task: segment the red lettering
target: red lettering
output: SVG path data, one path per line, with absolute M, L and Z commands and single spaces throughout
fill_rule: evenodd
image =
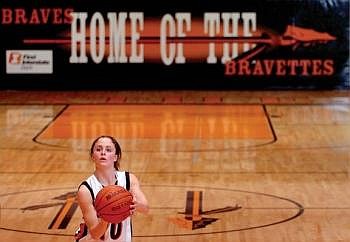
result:
M 40 10 L 41 16 L 42 18 L 42 22 L 46 24 L 47 22 L 48 24 L 49 17 L 51 10 L 48 8 L 43 8 L 41 9 Z
M 65 8 L 67 9 L 59 8 L 34 8 L 29 10 L 22 8 L 13 8 L 15 9 L 7 8 L 1 8 L 1 24 L 11 24 L 22 25 L 29 24 L 33 25 L 46 24 L 52 24 L 56 25 L 61 24 L 69 24 L 72 22 L 72 18 L 71 13 L 75 10 L 72 8 Z
M 72 20 L 72 18 L 71 13 L 75 10 L 71 8 L 68 8 L 64 10 L 64 18 L 63 23 L 66 24 L 71 24 Z
M 287 64 L 290 68 L 290 75 L 294 75 L 298 74 L 296 72 L 296 68 L 298 65 L 298 61 L 296 60 L 288 60 L 288 64 Z
M 311 61 L 306 59 L 302 59 L 301 61 L 300 59 L 300 64 L 302 67 L 302 71 L 301 75 L 306 76 L 310 75 L 308 73 L 308 68 L 311 64 Z
M 273 74 L 272 73 L 272 70 L 274 65 L 274 61 L 272 60 L 264 60 L 263 63 L 264 61 L 264 66 L 266 70 L 266 74 L 269 75 Z
M 322 75 L 322 70 L 321 68 L 322 64 L 322 60 L 318 59 L 316 60 L 312 60 L 312 75 Z
M 55 24 L 61 24 L 63 22 L 62 17 L 62 9 L 58 8 L 54 8 L 53 11 L 53 19 L 52 23 Z
M 286 67 L 285 69 L 286 64 L 285 60 L 277 60 L 276 63 L 277 66 L 276 75 L 286 75 Z
M 15 24 L 26 24 L 28 21 L 25 15 L 25 9 L 19 8 L 17 9 L 15 9 Z
M 286 75 L 293 76 L 299 75 L 306 76 L 312 76 L 330 75 L 334 74 L 334 61 L 331 59 L 324 60 L 318 59 L 300 59 L 302 60 L 294 59 L 287 60 L 281 59 L 272 59 L 266 60 L 255 60 L 255 64 L 253 66 L 249 61 L 241 60 L 237 62 L 233 61 L 230 61 L 225 64 L 225 75 L 247 75 L 262 76 L 267 75 L 286 76 Z
M 7 8 L 3 8 L 2 11 L 2 18 L 1 23 L 4 24 L 11 24 L 12 22 L 12 10 Z
M 239 66 L 239 75 L 250 75 L 249 62 L 244 60 L 242 60 L 238 62 Z
M 225 75 L 235 75 L 236 72 L 235 67 L 235 62 L 233 61 L 228 61 L 227 63 L 226 61 L 225 68 Z
M 40 24 L 39 16 L 38 15 L 38 11 L 35 9 L 33 9 L 29 23 L 30 24 Z
M 255 64 L 254 69 L 252 74 L 255 75 L 264 75 L 264 70 L 263 72 L 261 61 L 259 60 L 257 60 Z
M 325 60 L 323 64 L 324 68 L 323 74 L 326 75 L 332 75 L 334 72 L 333 60 L 329 59 Z

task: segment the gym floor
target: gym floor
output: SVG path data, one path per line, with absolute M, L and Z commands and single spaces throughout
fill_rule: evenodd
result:
M 134 91 L 0 91 L 0 149 L 0 237 L 6 242 L 19 241 L 33 242 L 42 241 L 62 242 L 75 240 L 73 236 L 82 218 L 75 199 L 75 193 L 79 184 L 93 172 L 94 166 L 88 155 L 91 141 L 99 135 L 106 134 L 115 136 L 121 144 L 123 153 L 121 168 L 132 172 L 140 179 L 141 187 L 149 200 L 150 210 L 148 215 L 133 215 L 133 241 L 139 242 L 190 241 L 319 242 L 350 241 L 350 177 L 350 95 L 348 91 Z

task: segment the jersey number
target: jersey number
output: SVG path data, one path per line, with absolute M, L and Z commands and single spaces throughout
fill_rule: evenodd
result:
M 116 240 L 121 236 L 122 230 L 122 223 L 118 223 L 120 224 L 111 224 L 110 233 L 110 235 L 111 239 Z

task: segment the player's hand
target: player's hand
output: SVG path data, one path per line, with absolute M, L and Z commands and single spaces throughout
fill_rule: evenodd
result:
M 135 198 L 130 206 L 130 215 L 133 215 L 135 213 L 137 205 Z

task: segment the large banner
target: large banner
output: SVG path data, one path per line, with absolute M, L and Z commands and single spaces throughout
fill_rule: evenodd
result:
M 241 89 L 349 89 L 349 0 L 287 0 L 283 1 L 261 0 L 229 1 L 223 0 L 153 1 L 132 0 L 127 1 L 94 0 L 74 1 L 41 0 L 2 0 L 0 4 L 1 54 L 0 88 L 102 89 L 142 88 Z

